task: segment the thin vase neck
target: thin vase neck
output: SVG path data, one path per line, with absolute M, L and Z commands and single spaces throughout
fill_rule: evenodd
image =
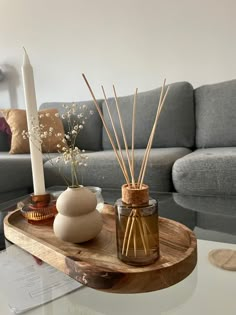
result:
M 78 190 L 82 188 L 84 188 L 84 186 L 82 185 L 78 185 L 80 186 L 69 186 L 68 185 L 67 190 Z

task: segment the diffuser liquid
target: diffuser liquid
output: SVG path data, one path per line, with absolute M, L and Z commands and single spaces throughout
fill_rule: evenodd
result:
M 128 264 L 138 266 L 147 265 L 156 261 L 159 257 L 159 244 L 158 221 L 158 215 L 157 202 L 154 200 L 150 200 L 148 205 L 140 207 L 132 207 L 129 205 L 123 203 L 120 198 L 116 203 L 116 228 L 117 250 L 118 258 Z

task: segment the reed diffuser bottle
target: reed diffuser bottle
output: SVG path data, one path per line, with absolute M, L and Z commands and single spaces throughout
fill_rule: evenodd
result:
M 148 186 L 143 184 L 141 189 L 134 189 L 126 184 L 122 186 L 122 198 L 118 200 L 115 205 L 116 215 L 116 229 L 117 251 L 118 258 L 124 262 L 131 265 L 140 266 L 151 264 L 159 258 L 159 244 L 158 221 L 158 212 L 157 201 L 149 198 L 149 191 Z
M 118 200 L 115 205 L 116 211 L 116 227 L 117 249 L 119 259 L 128 264 L 139 266 L 150 264 L 154 262 L 159 256 L 158 214 L 157 202 L 149 198 L 149 190 L 147 185 L 143 184 L 148 161 L 159 118 L 169 90 L 169 85 L 166 89 L 165 84 L 166 80 L 164 80 L 160 94 L 155 117 L 146 148 L 140 169 L 138 179 L 135 179 L 135 133 L 136 117 L 137 95 L 137 88 L 135 91 L 133 105 L 131 145 L 127 143 L 125 128 L 123 122 L 116 90 L 113 84 L 113 88 L 117 113 L 126 155 L 127 161 L 124 158 L 121 144 L 109 106 L 108 100 L 106 96 L 104 88 L 102 87 L 106 107 L 114 135 L 110 131 L 102 112 L 90 85 L 85 75 L 83 74 L 85 82 L 92 96 L 95 105 L 102 121 L 108 137 L 125 180 L 126 184 L 122 186 L 122 198 Z

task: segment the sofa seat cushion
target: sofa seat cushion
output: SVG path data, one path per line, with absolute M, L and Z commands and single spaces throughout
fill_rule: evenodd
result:
M 196 148 L 217 147 L 223 147 L 236 146 L 236 130 L 235 126 L 236 116 L 236 80 L 233 80 L 225 82 L 202 86 L 195 90 L 196 121 Z
M 80 170 L 79 175 L 80 183 L 86 186 L 98 186 L 103 188 L 116 189 L 120 189 L 121 185 L 125 183 L 124 177 L 120 169 L 113 150 L 105 150 L 107 151 L 92 152 L 88 153 L 87 167 Z M 150 155 L 145 178 L 145 183 L 150 186 L 150 190 L 159 191 L 172 191 L 173 189 L 171 174 L 173 163 L 179 158 L 191 152 L 189 149 L 183 148 L 159 148 L 155 149 L 152 149 Z M 63 180 L 59 175 L 57 169 L 52 164 L 50 160 L 44 164 L 45 174 L 46 186 L 61 185 L 65 184 Z M 143 149 L 137 149 L 135 152 L 135 162 L 136 178 L 138 178 L 138 174 L 145 150 Z M 66 176 L 69 176 L 70 166 L 66 164 L 65 168 Z
M 177 191 L 184 194 L 205 195 L 213 195 L 236 194 L 236 147 L 225 147 L 221 148 L 215 148 L 199 149 L 188 155 L 176 161 L 174 164 L 172 173 L 174 186 Z
M 2 152 L 0 155 L 0 175 L 1 173 L 0 190 L 2 192 L 7 192 L 28 187 L 32 187 L 32 179 L 31 162 L 29 154 L 20 154 L 12 155 L 6 152 Z
M 153 148 L 174 147 L 183 147 L 192 148 L 194 144 L 195 134 L 194 102 L 193 99 L 193 88 L 191 84 L 187 82 L 179 82 L 177 83 L 170 84 L 170 88 L 162 111 L 158 123 L 152 146 Z M 150 91 L 138 93 L 137 98 L 136 119 L 135 142 L 135 149 L 146 148 L 146 147 L 155 118 L 161 91 L 161 87 Z M 128 146 L 131 147 L 132 139 L 131 134 L 134 95 L 118 97 L 119 106 L 127 139 Z M 113 118 L 116 130 L 120 139 L 122 139 L 122 134 L 114 98 L 109 98 L 108 102 L 111 114 Z M 113 134 L 111 123 L 105 102 L 103 102 L 102 106 L 105 120 L 111 133 Z M 103 129 L 103 148 L 106 150 L 112 148 L 108 137 L 104 128 Z M 123 140 L 121 144 L 124 149 Z
M 15 199 L 19 198 L 20 197 L 28 195 L 32 190 L 32 186 L 30 191 L 29 192 L 29 188 L 18 189 L 16 190 L 11 190 L 8 192 L 0 192 L 0 214 L 1 212 L 1 211 L 13 205 Z
M 0 185 L 0 194 L 6 193 L 6 195 L 0 203 L 8 199 L 7 196 L 11 196 L 11 192 L 19 190 L 24 191 L 28 190 L 32 191 L 33 181 L 32 183 L 32 178 L 31 161 L 30 154 L 16 154 L 12 155 L 7 152 L 0 152 L 0 172 L 1 176 Z M 45 153 L 44 157 L 44 161 L 49 160 L 49 155 Z M 54 157 L 58 155 L 57 153 L 50 154 L 50 158 Z

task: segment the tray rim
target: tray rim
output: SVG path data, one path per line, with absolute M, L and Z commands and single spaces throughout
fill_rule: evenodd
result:
M 194 237 L 194 232 L 187 227 L 183 224 L 168 218 L 160 217 L 159 216 L 159 220 L 164 221 L 173 222 L 173 224 L 177 224 L 186 231 L 189 235 L 189 239 L 191 240 L 190 245 L 184 253 L 182 258 L 177 261 L 172 263 L 171 266 L 177 264 L 187 258 L 191 253 L 187 253 L 190 251 L 190 252 L 194 251 L 194 247 L 190 246 L 193 244 L 193 245 L 197 244 L 197 240 L 195 236 Z M 4 225 L 7 225 L 8 227 L 18 231 L 20 234 L 24 234 L 27 237 L 31 239 L 30 234 L 30 233 L 15 226 L 9 222 L 9 218 L 14 215 L 21 210 L 17 209 L 7 215 L 4 219 Z M 49 248 L 55 252 L 59 252 L 66 257 L 68 257 L 66 252 L 63 250 L 51 244 L 40 238 L 36 237 L 37 242 L 38 242 Z M 141 269 L 140 272 L 150 271 L 150 267 L 154 267 L 156 263 L 147 266 L 137 267 L 124 264 L 127 266 L 132 270 L 136 270 Z M 155 271 L 161 268 L 155 267 Z M 121 262 L 117 258 L 117 261 Z M 161 239 L 160 242 L 161 244 Z
M 195 233 L 183 224 L 167 218 L 159 217 L 160 220 L 165 222 L 166 220 L 171 223 L 176 224 L 188 233 L 190 244 L 186 251 L 183 253 L 182 257 L 175 262 L 171 262 L 171 264 L 165 267 L 161 265 L 156 265 L 156 263 L 146 266 L 140 267 L 136 267 L 130 266 L 120 262 L 118 259 L 120 266 L 125 265 L 127 268 L 125 274 L 131 276 L 135 276 L 135 275 L 161 271 L 161 270 L 166 269 L 166 271 L 182 263 L 186 260 L 195 255 L 195 261 L 191 269 L 180 281 L 187 277 L 194 269 L 197 263 L 197 240 L 194 234 Z M 72 258 L 76 257 L 71 257 L 62 249 L 52 244 L 47 242 L 43 239 L 38 238 L 37 236 L 31 237 L 29 232 L 19 228 L 10 222 L 10 218 L 16 215 L 21 210 L 17 209 L 9 214 L 4 218 L 4 234 L 7 229 L 11 229 L 18 234 L 24 235 L 25 239 L 30 240 L 37 244 L 40 243 L 39 245 L 41 249 L 46 249 L 53 252 L 52 253 L 56 256 L 60 255 L 62 257 L 72 261 L 75 265 L 80 263 Z M 54 264 L 50 263 L 50 261 L 38 256 L 45 261 L 65 273 L 64 268 L 67 262 L 60 268 Z M 30 251 L 23 246 L 20 245 L 19 242 L 15 242 L 9 238 L 9 240 L 13 242 L 20 247 L 29 252 L 33 255 L 37 255 L 34 251 Z M 120 272 L 120 268 L 115 269 L 117 270 L 112 269 L 108 271 L 115 274 Z M 82 261 L 86 263 L 86 258 L 83 257 Z M 111 213 L 107 212 L 106 214 L 114 215 Z M 112 262 L 110 266 L 115 266 Z M 90 261 L 91 264 L 91 258 Z

